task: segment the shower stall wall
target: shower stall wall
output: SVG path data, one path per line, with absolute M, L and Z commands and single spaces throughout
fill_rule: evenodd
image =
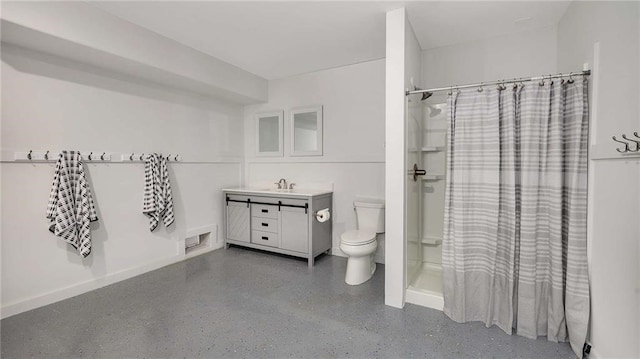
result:
M 408 109 L 408 125 L 409 152 L 418 162 L 418 168 L 425 168 L 426 174 L 418 178 L 418 189 L 414 195 L 417 201 L 419 222 L 416 227 L 418 232 L 415 238 L 407 238 L 407 285 L 405 298 L 406 302 L 441 310 L 443 309 L 442 253 L 441 249 L 443 229 L 446 157 L 447 112 L 446 97 L 441 94 L 437 94 L 432 97 L 421 101 L 419 96 L 413 95 L 407 97 Z

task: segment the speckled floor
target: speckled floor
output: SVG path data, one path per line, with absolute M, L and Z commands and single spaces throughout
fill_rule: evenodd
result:
M 248 358 L 319 357 L 390 358 L 405 357 L 428 358 L 575 358 L 568 345 L 507 335 L 495 327 L 487 328 L 481 323 L 458 324 L 448 319 L 442 312 L 408 304 L 401 310 L 383 305 L 384 279 L 384 266 L 379 266 L 373 279 L 362 285 L 353 287 L 343 282 L 346 265 L 345 258 L 329 256 L 319 257 L 314 268 L 308 270 L 306 261 L 233 247 L 227 250 L 220 250 L 54 304 L 5 319 L 1 323 L 1 358 L 39 357 L 44 358 L 184 358 L 201 357 L 222 358 L 237 357 Z

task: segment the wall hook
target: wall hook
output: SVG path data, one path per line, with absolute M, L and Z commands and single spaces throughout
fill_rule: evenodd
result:
M 621 143 L 625 145 L 625 149 L 623 150 L 618 149 L 620 148 L 616 148 L 616 150 L 620 153 L 625 153 L 630 151 L 629 144 L 628 142 L 621 141 L 615 138 L 617 137 L 613 136 L 612 135 L 612 139 L 617 142 Z
M 100 157 L 102 161 L 104 161 L 104 157 L 106 153 L 104 151 L 103 153 Z
M 570 84 L 573 84 L 574 82 L 574 80 L 572 76 L 573 74 L 573 72 L 570 72 L 569 79 L 567 82 Z
M 628 141 L 632 141 L 632 142 L 636 143 L 636 149 L 634 150 L 629 149 L 630 152 L 636 152 L 640 151 L 640 140 L 637 140 L 630 138 L 627 137 L 626 134 L 622 134 L 622 138 L 623 138 Z
M 139 160 L 142 161 L 143 161 L 144 153 L 143 153 L 139 156 Z
M 45 160 L 48 160 L 49 158 L 49 152 L 51 151 L 47 150 L 44 156 Z
M 129 157 L 130 161 L 134 161 L 133 160 L 134 153 L 132 153 Z
M 90 152 L 89 156 L 88 154 L 88 158 L 91 162 L 92 158 L 92 154 L 94 153 Z
M 166 160 L 169 161 L 170 161 L 170 158 L 171 154 L 170 154 L 166 156 Z
M 32 151 L 31 149 L 27 155 L 27 158 L 30 160 L 32 160 Z
M 178 161 L 178 156 L 180 155 L 176 154 L 174 158 L 174 161 Z

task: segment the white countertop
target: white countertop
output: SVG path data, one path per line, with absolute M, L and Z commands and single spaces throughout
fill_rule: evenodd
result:
M 237 188 L 227 188 L 222 190 L 226 192 L 234 192 L 248 194 L 271 195 L 275 195 L 308 197 L 315 196 L 332 193 L 331 190 L 295 188 L 293 189 L 282 189 L 266 188 L 244 187 L 239 187 Z

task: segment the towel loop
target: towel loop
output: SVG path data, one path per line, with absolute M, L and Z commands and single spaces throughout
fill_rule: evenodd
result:
M 27 155 L 27 158 L 30 160 L 32 160 L 32 151 L 31 149 Z
M 103 153 L 100 157 L 102 161 L 103 160 L 104 162 L 104 157 L 106 153 L 104 151 Z

